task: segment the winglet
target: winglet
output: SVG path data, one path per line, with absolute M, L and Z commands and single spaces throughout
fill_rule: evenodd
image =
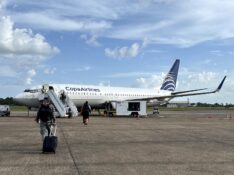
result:
M 215 91 L 215 92 L 219 92 L 222 87 L 224 82 L 226 78 L 226 75 L 221 82 L 218 87 Z

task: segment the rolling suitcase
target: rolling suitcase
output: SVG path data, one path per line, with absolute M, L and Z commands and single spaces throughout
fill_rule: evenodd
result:
M 51 126 L 50 125 L 50 131 L 48 135 L 49 136 L 46 136 L 43 142 L 43 153 L 49 153 L 51 152 L 56 153 L 57 143 L 58 145 L 58 139 L 56 135 L 55 137 L 56 133 L 56 127 L 58 126 L 54 126 L 54 130 L 53 134 L 51 130 L 52 130 Z

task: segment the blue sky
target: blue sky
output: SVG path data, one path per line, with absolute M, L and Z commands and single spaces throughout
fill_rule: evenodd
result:
M 178 81 L 177 90 L 183 90 L 206 87 L 212 89 L 216 88 L 224 75 L 228 76 L 223 88 L 219 94 L 215 94 L 189 98 L 191 102 L 228 103 L 234 103 L 233 65 L 234 61 L 234 25 L 232 17 L 234 16 L 234 1 L 230 0 L 198 0 L 194 1 L 170 0 L 121 0 L 117 1 L 103 0 L 87 0 L 83 1 L 65 0 L 43 0 L 39 1 L 25 0 L 0 0 L 0 97 L 14 96 L 26 88 L 45 83 L 68 83 L 133 87 L 154 88 L 160 86 L 163 78 L 170 68 L 176 58 L 181 60 Z M 187 100 L 184 97 L 176 100 Z

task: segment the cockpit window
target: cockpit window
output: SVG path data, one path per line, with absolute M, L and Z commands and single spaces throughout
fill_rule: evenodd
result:
M 40 91 L 40 89 L 25 89 L 24 92 L 35 93 Z

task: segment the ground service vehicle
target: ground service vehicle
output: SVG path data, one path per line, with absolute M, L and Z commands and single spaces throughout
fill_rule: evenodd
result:
M 8 105 L 0 105 L 0 116 L 10 116 L 10 106 Z

